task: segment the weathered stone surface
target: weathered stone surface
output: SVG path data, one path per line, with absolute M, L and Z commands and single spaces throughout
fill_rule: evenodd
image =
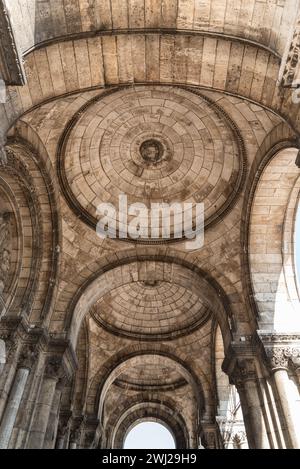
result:
M 294 227 L 299 198 L 299 150 L 300 110 L 295 90 L 289 89 L 299 70 L 299 1 L 284 0 L 212 1 L 178 0 L 94 0 L 7 1 L 10 18 L 1 29 L 0 74 L 11 85 L 22 68 L 15 45 L 21 48 L 27 81 L 25 86 L 7 86 L 6 100 L 0 106 L 0 345 L 0 448 L 121 448 L 128 430 L 140 420 L 161 421 L 172 430 L 178 448 L 299 448 L 297 420 L 299 393 L 299 286 L 296 279 Z M 145 228 L 151 202 L 204 203 L 205 217 L 204 246 L 187 250 L 178 220 L 172 219 L 169 240 L 159 236 L 143 239 L 101 239 L 96 235 L 97 207 L 102 202 L 117 204 L 121 192 L 132 202 L 147 205 L 138 230 Z

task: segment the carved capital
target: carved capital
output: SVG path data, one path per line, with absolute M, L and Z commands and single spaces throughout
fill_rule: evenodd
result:
M 46 359 L 45 368 L 44 374 L 46 378 L 54 379 L 59 380 L 64 379 L 65 375 L 63 370 L 62 361 L 62 357 L 58 356 L 51 356 Z
M 76 445 L 79 445 L 81 439 L 83 428 L 83 419 L 76 421 L 73 424 L 70 434 L 70 443 L 76 443 Z
M 69 432 L 70 422 L 70 415 L 61 415 L 59 421 L 57 432 L 57 438 L 60 439 L 64 439 L 68 433 Z
M 269 333 L 259 332 L 260 337 L 263 344 L 267 360 L 267 364 L 272 371 L 280 369 L 284 369 L 288 370 L 290 367 L 294 367 L 298 368 L 300 364 L 300 334 Z
M 274 371 L 280 369 L 284 369 L 288 370 L 292 364 L 299 366 L 300 352 L 300 347 L 291 347 L 287 346 L 285 347 L 281 347 L 267 348 L 266 352 L 268 357 L 271 368 Z
M 237 359 L 235 366 L 231 374 L 230 373 L 230 378 L 233 384 L 238 388 L 243 385 L 246 381 L 253 380 L 257 378 L 255 363 L 254 358 L 243 358 L 241 359 Z
M 28 344 L 23 347 L 20 353 L 18 360 L 18 367 L 31 369 L 33 367 L 37 360 L 38 356 L 38 352 L 35 345 L 31 344 Z

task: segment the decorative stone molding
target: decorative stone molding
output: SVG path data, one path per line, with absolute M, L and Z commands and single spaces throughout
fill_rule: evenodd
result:
M 0 75 L 8 85 L 24 85 L 26 81 L 25 78 L 25 73 L 22 61 L 21 54 L 18 49 L 15 39 L 12 25 L 10 20 L 9 13 L 3 0 L 0 0 Z
M 10 227 L 11 219 L 11 213 L 7 212 L 2 212 L 4 213 L 0 213 L 0 294 L 2 294 L 5 286 L 10 268 L 11 262 L 11 245 L 10 247 L 11 233 Z
M 286 87 L 294 87 L 298 85 L 295 81 L 297 77 L 299 69 L 300 42 L 300 18 L 298 18 L 294 31 L 291 43 L 285 59 L 283 59 L 283 64 L 281 82 L 281 86 Z

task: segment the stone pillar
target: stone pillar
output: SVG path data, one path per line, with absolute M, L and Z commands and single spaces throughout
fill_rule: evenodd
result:
M 267 355 L 270 361 L 270 366 L 272 370 L 279 402 L 284 420 L 282 423 L 282 428 L 288 436 L 287 448 L 300 449 L 300 426 L 298 422 L 300 416 L 299 411 L 296 407 L 296 401 L 295 397 L 299 399 L 299 397 L 292 394 L 292 383 L 289 376 L 289 368 L 292 364 L 293 358 L 298 358 L 300 355 L 300 348 L 280 347 L 276 347 L 272 348 L 267 348 Z
M 36 353 L 33 347 L 27 345 L 20 354 L 18 367 L 14 379 L 2 418 L 0 428 L 0 449 L 4 449 L 8 447 L 9 443 L 22 397 L 24 392 L 30 369 L 36 358 Z
M 1 423 L 0 430 L 0 449 L 4 449 L 8 447 L 9 442 L 19 407 L 25 387 L 29 373 L 29 369 L 23 368 L 19 368 L 16 373 L 12 388 L 9 397 L 4 413 Z
M 69 447 L 70 428 L 70 424 L 71 412 L 61 412 L 59 416 L 57 433 L 55 447 L 57 449 L 65 449 Z
M 58 426 L 59 412 L 60 405 L 61 401 L 62 390 L 64 382 L 64 379 L 61 379 L 57 384 L 50 413 L 49 418 L 48 424 L 46 432 L 44 445 L 44 449 L 53 449 L 55 446 L 56 439 Z
M 33 422 L 31 428 L 28 444 L 27 448 L 38 449 L 43 448 L 44 441 L 48 424 L 50 413 L 54 399 L 57 382 L 59 378 L 59 374 L 61 370 L 61 357 L 51 357 L 47 359 L 42 383 L 35 411 Z
M 80 447 L 81 436 L 82 434 L 82 429 L 83 417 L 79 417 L 74 419 L 72 425 L 72 429 L 70 433 L 69 448 L 72 449 L 76 449 Z
M 241 405 L 244 417 L 245 426 L 250 449 L 270 449 L 271 445 L 269 439 L 268 432 L 266 427 L 264 407 L 259 395 L 258 389 L 256 368 L 254 359 L 250 358 L 238 359 L 231 378 L 235 384 L 240 396 Z
M 1 372 L 0 379 L 0 422 L 4 411 L 6 404 L 15 374 L 16 370 L 16 365 L 18 353 L 18 348 L 17 339 L 11 334 L 2 333 L 0 338 L 4 339 L 5 345 L 5 350 L 6 360 Z

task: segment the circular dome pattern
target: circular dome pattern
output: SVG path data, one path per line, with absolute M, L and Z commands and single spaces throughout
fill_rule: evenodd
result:
M 210 316 L 210 312 L 202 303 L 198 296 L 185 287 L 170 282 L 150 280 L 145 282 L 135 282 L 123 285 L 105 294 L 93 307 L 91 313 L 95 321 L 104 328 L 120 336 L 155 340 L 160 339 L 170 339 L 187 334 L 191 332 L 204 324 Z
M 81 110 L 64 133 L 59 154 L 59 172 L 63 190 L 69 202 L 85 221 L 94 227 L 97 223 L 97 207 L 102 203 L 111 203 L 118 209 L 120 194 L 127 194 L 129 204 L 143 202 L 149 209 L 151 203 L 204 203 L 206 226 L 218 218 L 230 207 L 238 192 L 243 176 L 244 162 L 242 141 L 233 123 L 223 111 L 205 97 L 190 90 L 178 87 L 160 86 L 136 86 L 130 88 L 126 87 L 99 96 Z

